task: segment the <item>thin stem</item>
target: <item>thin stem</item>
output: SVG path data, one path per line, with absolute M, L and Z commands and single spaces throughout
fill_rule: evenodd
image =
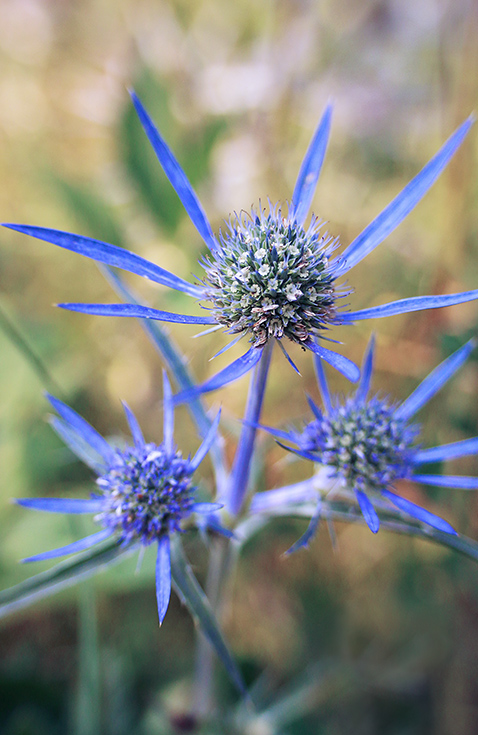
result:
M 41 358 L 32 347 L 28 339 L 21 332 L 0 303 L 0 328 L 24 357 L 43 385 L 49 392 L 58 396 L 63 394 L 61 390 L 52 376 L 48 368 Z
M 94 735 L 101 731 L 101 685 L 97 611 L 95 591 L 91 583 L 87 582 L 80 588 L 79 623 L 79 659 L 78 686 L 76 700 L 76 724 L 75 731 L 76 735 Z
M 231 514 L 237 515 L 241 509 L 247 489 L 250 473 L 256 433 L 256 426 L 260 418 L 274 341 L 270 339 L 264 348 L 262 356 L 252 375 L 250 385 L 243 425 L 230 476 L 228 497 L 226 499 L 226 505 Z
M 202 721 L 213 708 L 213 685 L 214 663 L 214 651 L 204 635 L 198 630 L 196 649 L 195 676 L 193 711 L 198 720 Z M 223 604 L 223 588 L 229 566 L 228 559 L 230 555 L 228 552 L 230 544 L 228 539 L 222 537 L 216 539 L 211 549 L 208 572 L 206 583 L 206 594 L 216 617 L 220 620 Z

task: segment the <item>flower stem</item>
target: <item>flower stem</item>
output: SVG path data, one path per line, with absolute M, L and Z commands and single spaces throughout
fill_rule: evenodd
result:
M 241 509 L 247 489 L 253 455 L 256 430 L 256 426 L 260 418 L 273 346 L 273 340 L 269 340 L 263 349 L 263 354 L 252 375 L 250 385 L 243 425 L 231 472 L 228 496 L 226 500 L 226 506 L 231 514 L 237 515 Z
M 210 713 L 214 705 L 213 679 L 214 671 L 214 652 L 209 642 L 203 634 L 198 629 L 196 649 L 195 678 L 193 712 L 200 722 Z M 219 620 L 222 616 L 222 609 L 224 601 L 224 586 L 230 567 L 230 543 L 228 539 L 219 536 L 214 542 L 211 547 L 206 585 L 206 594 L 213 610 Z

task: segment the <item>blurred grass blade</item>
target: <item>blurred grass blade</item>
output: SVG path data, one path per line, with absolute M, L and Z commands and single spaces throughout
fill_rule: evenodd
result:
M 61 396 L 62 392 L 49 370 L 47 366 L 42 359 L 31 346 L 31 341 L 22 334 L 0 303 L 0 328 L 13 345 L 14 345 L 30 366 L 44 388 Z
M 118 561 L 127 554 L 132 552 L 136 547 L 132 546 L 128 547 L 120 546 L 115 538 L 78 555 L 73 558 L 63 561 L 51 569 L 34 576 L 15 586 L 0 592 L 0 618 L 4 617 L 13 612 L 28 606 L 38 600 L 53 594 L 90 576 Z
M 76 698 L 75 727 L 74 735 L 97 735 L 102 732 L 101 711 L 101 701 L 102 695 L 98 638 L 98 626 L 95 589 L 91 583 L 81 584 L 79 591 L 78 657 L 78 681 Z
M 213 612 L 206 596 L 196 579 L 184 554 L 181 541 L 177 536 L 171 539 L 171 567 L 173 584 L 180 597 L 188 608 L 193 618 L 213 647 L 224 666 L 232 681 L 244 698 L 248 699 L 247 691 L 241 675 L 232 655 L 223 637 Z
M 141 319 L 142 325 L 166 363 L 177 386 L 181 391 L 194 390 L 196 386 L 190 375 L 186 365 L 186 360 L 173 343 L 165 330 L 156 322 L 146 319 Z M 215 471 L 218 494 L 225 485 L 227 477 L 224 455 L 222 449 L 222 437 L 218 434 L 217 439 L 213 444 L 210 451 Z M 200 434 L 203 439 L 207 436 L 212 423 L 200 398 L 196 398 L 187 404 Z M 119 296 L 128 302 L 138 304 L 138 301 L 117 273 L 110 267 L 100 266 L 100 269 Z

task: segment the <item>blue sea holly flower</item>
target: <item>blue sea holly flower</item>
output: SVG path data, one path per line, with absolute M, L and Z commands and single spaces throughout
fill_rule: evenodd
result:
M 457 534 L 447 522 L 396 493 L 394 489 L 396 481 L 403 479 L 416 483 L 434 486 L 471 490 L 478 489 L 478 477 L 423 474 L 420 468 L 428 463 L 445 461 L 452 458 L 478 454 L 478 437 L 424 450 L 419 444 L 420 426 L 412 421 L 417 411 L 435 395 L 465 361 L 475 346 L 473 339 L 440 364 L 403 403 L 394 403 L 387 397 L 369 394 L 373 365 L 374 341 L 372 337 L 364 359 L 360 381 L 355 393 L 342 399 L 330 395 L 321 360 L 316 358 L 318 381 L 324 405 L 322 410 L 310 399 L 308 400 L 315 418 L 301 430 L 282 431 L 269 427 L 263 427 L 278 439 L 281 446 L 320 465 L 321 478 L 325 480 L 326 492 L 339 492 L 354 493 L 368 527 L 375 533 L 379 530 L 379 518 L 376 508 L 386 510 L 391 504 L 407 515 L 442 532 Z M 310 502 L 314 480 L 289 489 L 274 490 L 256 495 L 251 506 L 251 512 L 261 512 L 277 504 L 297 503 L 301 498 Z M 320 493 L 317 502 L 317 510 L 306 533 L 291 550 L 307 544 L 319 524 L 322 497 Z M 285 446 L 284 441 L 291 442 L 294 446 Z
M 330 327 L 366 319 L 461 303 L 478 298 L 478 290 L 455 294 L 410 298 L 359 311 L 346 311 L 342 299 L 348 292 L 337 282 L 388 236 L 402 221 L 430 188 L 464 139 L 474 121 L 470 118 L 463 123 L 422 170 L 340 255 L 334 255 L 340 240 L 324 232 L 322 222 L 313 216 L 308 226 L 305 224 L 325 155 L 332 114 L 331 105 L 327 106 L 302 163 L 287 214 L 277 205 L 234 216 L 219 237 L 215 236 L 198 199 L 179 164 L 136 95 L 132 92 L 132 100 L 144 129 L 165 172 L 209 250 L 202 263 L 206 272 L 197 284 L 191 284 L 149 261 L 124 249 L 90 238 L 41 227 L 9 224 L 5 226 L 76 252 L 102 263 L 126 270 L 187 294 L 204 304 L 204 315 L 175 314 L 136 304 L 59 304 L 71 310 L 98 315 L 137 317 L 190 324 L 211 325 L 209 331 L 222 328 L 228 334 L 236 335 L 224 350 L 246 335 L 251 346 L 245 353 L 197 389 L 181 393 L 175 400 L 186 400 L 194 394 L 214 390 L 236 379 L 250 370 L 258 363 L 267 343 L 274 339 L 284 351 L 285 338 L 310 350 L 355 382 L 359 379 L 359 370 L 351 361 L 316 342 L 326 339 Z
M 218 414 L 202 444 L 193 458 L 184 458 L 173 442 L 173 407 L 172 394 L 168 379 L 164 373 L 164 435 L 162 444 L 146 443 L 135 416 L 125 403 L 124 407 L 134 443 L 120 448 L 111 445 L 89 424 L 71 408 L 57 398 L 47 396 L 59 415 L 51 419 L 52 426 L 71 449 L 96 472 L 98 490 L 88 499 L 70 499 L 48 498 L 15 500 L 18 504 L 35 510 L 59 513 L 95 513 L 94 521 L 103 528 L 92 535 L 62 547 L 24 559 L 28 562 L 54 558 L 88 549 L 110 537 L 116 537 L 119 544 L 148 546 L 157 543 L 156 586 L 159 620 L 161 625 L 169 604 L 171 588 L 170 535 L 183 530 L 183 523 L 194 514 L 211 515 L 221 507 L 219 503 L 196 502 L 193 474 L 209 450 L 215 438 L 220 415 Z M 214 520 L 214 530 L 221 532 L 221 526 Z

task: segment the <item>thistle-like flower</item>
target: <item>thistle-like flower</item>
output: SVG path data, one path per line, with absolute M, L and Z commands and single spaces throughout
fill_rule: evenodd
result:
M 309 225 L 305 224 L 325 155 L 331 122 L 331 105 L 327 106 L 301 166 L 287 215 L 277 205 L 232 218 L 225 232 L 216 238 L 199 201 L 184 173 L 138 98 L 133 92 L 132 99 L 141 122 L 165 172 L 209 250 L 203 262 L 206 273 L 197 285 L 190 284 L 157 265 L 121 248 L 89 238 L 46 228 L 11 224 L 5 226 L 63 247 L 105 264 L 126 270 L 187 294 L 203 303 L 206 313 L 200 316 L 175 314 L 136 304 L 60 304 L 63 308 L 97 315 L 137 317 L 190 324 L 212 325 L 212 330 L 223 328 L 226 333 L 237 335 L 224 349 L 246 335 L 251 345 L 248 351 L 193 392 L 205 392 L 219 388 L 246 373 L 257 364 L 267 343 L 274 339 L 285 352 L 284 343 L 286 338 L 310 350 L 355 382 L 359 379 L 359 370 L 349 359 L 318 344 L 317 340 L 326 339 L 329 327 L 367 319 L 461 303 L 478 298 L 478 290 L 455 294 L 410 298 L 359 311 L 345 311 L 341 299 L 347 292 L 337 282 L 387 237 L 401 222 L 430 188 L 466 136 L 473 122 L 471 118 L 464 122 L 423 169 L 340 255 L 333 254 L 340 242 L 323 231 L 323 224 L 313 216 Z M 183 400 L 189 397 L 190 391 L 180 395 Z
M 343 399 L 331 396 L 320 359 L 316 360 L 319 387 L 324 405 L 322 410 L 310 399 L 308 400 L 315 418 L 301 430 L 282 431 L 269 427 L 263 427 L 278 439 L 281 446 L 319 465 L 329 493 L 345 492 L 354 494 L 368 527 L 376 534 L 380 525 L 376 507 L 382 510 L 390 504 L 423 523 L 446 533 L 456 534 L 453 528 L 444 520 L 394 492 L 395 481 L 403 479 L 420 484 L 449 488 L 478 489 L 478 477 L 421 474 L 420 468 L 427 464 L 478 453 L 478 437 L 424 450 L 418 443 L 421 426 L 411 422 L 417 411 L 435 395 L 465 361 L 475 346 L 473 339 L 444 361 L 429 375 L 403 403 L 394 403 L 381 395 L 368 396 L 373 366 L 374 341 L 372 337 L 364 359 L 360 381 L 356 393 Z M 262 512 L 277 505 L 301 500 L 295 490 L 280 489 L 259 493 L 252 501 L 251 512 Z M 317 498 L 317 510 L 308 529 L 300 541 L 294 545 L 293 550 L 307 544 L 315 532 L 320 519 L 322 495 Z M 309 488 L 303 485 L 307 500 L 311 499 L 312 482 Z M 291 442 L 294 446 L 285 446 L 282 441 Z
M 52 418 L 52 426 L 70 448 L 96 472 L 98 490 L 88 499 L 62 499 L 58 498 L 18 499 L 17 504 L 36 510 L 58 513 L 95 513 L 94 521 L 104 528 L 95 533 L 69 545 L 36 555 L 24 560 L 29 562 L 59 557 L 87 549 L 112 537 L 125 546 L 157 544 L 156 586 L 159 620 L 161 625 L 170 600 L 171 584 L 170 535 L 183 530 L 183 523 L 194 514 L 213 514 L 222 506 L 218 503 L 196 502 L 193 474 L 206 455 L 215 439 L 220 415 L 219 412 L 202 444 L 193 458 L 184 458 L 173 442 L 173 405 L 171 389 L 167 377 L 164 373 L 164 435 L 162 444 L 146 443 L 135 416 L 125 403 L 124 407 L 134 443 L 123 448 L 114 447 L 68 405 L 51 396 L 47 397 L 60 416 Z M 213 526 L 216 532 L 222 528 L 214 521 Z

